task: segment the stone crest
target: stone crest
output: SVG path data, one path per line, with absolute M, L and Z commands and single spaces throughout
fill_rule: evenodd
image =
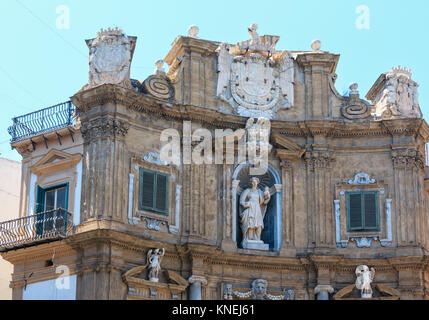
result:
M 257 33 L 258 25 L 252 24 L 248 29 L 251 39 L 232 46 L 225 43 L 221 44 L 217 50 L 218 56 L 218 77 L 217 96 L 235 106 L 237 113 L 247 117 L 264 117 L 272 120 L 275 111 L 279 108 L 290 108 L 294 102 L 293 82 L 294 78 L 294 64 L 293 59 L 287 51 L 276 51 L 275 47 L 280 37 L 268 35 L 261 36 Z
M 418 84 L 412 80 L 412 74 L 410 70 L 402 67 L 397 67 L 388 72 L 383 74 L 376 82 L 369 92 L 367 97 L 373 101 L 376 107 L 376 115 L 382 119 L 403 118 L 421 118 L 422 116 L 418 100 Z
M 87 44 L 90 51 L 89 58 L 89 78 L 88 89 L 94 87 L 105 84 L 116 84 L 127 88 L 131 88 L 130 75 L 130 68 L 133 52 L 135 45 L 136 38 L 125 35 L 122 30 L 117 28 L 113 29 L 101 29 L 96 38 L 91 40 L 87 40 Z

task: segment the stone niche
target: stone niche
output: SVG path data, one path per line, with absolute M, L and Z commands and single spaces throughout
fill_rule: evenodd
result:
M 189 284 L 185 279 L 175 272 L 168 270 L 161 270 L 159 277 L 159 282 L 154 282 L 147 280 L 148 274 L 147 268 L 142 271 L 142 267 L 136 267 L 125 273 L 122 278 L 124 283 L 127 285 L 127 293 L 126 300 L 186 300 L 187 298 L 186 290 Z
M 233 188 L 233 214 L 234 238 L 237 244 L 240 249 L 271 251 L 279 251 L 281 243 L 281 236 L 280 232 L 282 223 L 281 218 L 281 189 L 282 187 L 280 178 L 277 172 L 270 166 L 265 174 L 261 176 L 256 176 L 259 180 L 258 189 L 262 191 L 266 188 L 268 188 L 271 196 L 270 200 L 266 206 L 264 220 L 264 227 L 261 234 L 261 244 L 253 245 L 250 241 L 250 244 L 243 239 L 240 214 L 244 210 L 240 203 L 240 198 L 242 194 L 246 189 L 251 188 L 251 179 L 254 177 L 249 173 L 250 163 L 245 163 L 238 166 L 235 171 L 233 178 L 235 184 Z

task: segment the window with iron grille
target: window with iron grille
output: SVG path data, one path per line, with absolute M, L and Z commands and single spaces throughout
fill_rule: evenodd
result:
M 138 206 L 139 210 L 144 210 L 153 212 L 164 215 L 168 215 L 169 182 L 169 175 L 162 173 L 140 168 L 139 175 L 139 197 Z
M 347 215 L 347 226 L 348 232 L 373 231 L 379 231 L 379 196 L 377 191 L 359 191 L 355 192 L 350 192 L 346 193 Z

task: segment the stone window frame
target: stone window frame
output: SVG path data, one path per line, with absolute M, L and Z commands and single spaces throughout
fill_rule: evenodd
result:
M 76 197 L 80 197 L 80 192 L 82 185 L 78 186 L 79 177 L 82 173 L 82 166 L 79 170 L 77 165 L 81 164 L 82 156 L 80 153 L 72 154 L 56 149 L 52 149 L 34 164 L 29 167 L 29 187 L 26 202 L 25 216 L 36 215 L 37 190 L 38 186 L 43 189 L 47 189 L 59 185 L 68 184 L 67 201 L 68 205 L 67 212 L 71 213 L 73 217 L 73 224 L 76 226 L 80 224 L 80 207 L 77 208 Z M 52 162 L 48 161 L 55 156 L 60 156 L 62 159 Z
M 373 241 L 379 241 L 383 247 L 391 246 L 392 242 L 392 219 L 391 204 L 392 200 L 387 197 L 389 189 L 382 179 L 368 179 L 365 183 L 359 184 L 356 179 L 348 179 L 340 182 L 335 185 L 334 215 L 336 239 L 337 247 L 342 248 L 347 248 L 351 242 L 355 241 L 358 248 L 367 248 L 371 247 Z M 348 231 L 348 219 L 346 194 L 349 192 L 378 192 L 378 210 L 379 230 L 357 231 Z
M 134 224 L 139 224 L 140 221 L 146 221 L 146 228 L 158 231 L 161 229 L 160 225 L 168 225 L 168 228 L 171 233 L 177 233 L 179 228 L 177 215 L 181 213 L 177 209 L 178 205 L 180 207 L 180 199 L 177 201 L 177 192 L 180 191 L 180 187 L 177 181 L 179 174 L 178 168 L 174 165 L 165 165 L 160 162 L 151 161 L 152 158 L 147 156 L 142 156 L 136 155 L 131 158 L 131 169 L 129 175 L 129 184 L 128 213 L 129 223 Z M 163 174 L 168 175 L 169 179 L 168 186 L 168 215 L 139 209 L 139 179 L 140 169 L 157 172 Z M 153 151 L 148 154 L 155 154 Z

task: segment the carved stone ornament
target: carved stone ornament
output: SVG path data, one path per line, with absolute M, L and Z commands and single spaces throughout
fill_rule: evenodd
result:
M 167 164 L 167 163 L 161 160 L 161 157 L 159 153 L 155 152 L 148 152 L 143 158 L 143 160 L 148 162 L 154 164 L 161 166 L 166 166 Z
M 362 265 L 357 267 L 356 272 L 357 279 L 355 284 L 357 289 L 362 291 L 361 292 L 361 297 L 367 299 L 368 299 L 372 298 L 373 292 L 373 291 L 371 287 L 371 283 L 373 282 L 375 275 L 375 269 L 373 268 L 369 269 L 367 265 Z
M 352 179 L 348 180 L 348 184 L 351 185 L 365 185 L 374 184 L 376 183 L 376 179 L 370 178 L 369 174 L 362 172 L 360 172 L 355 175 L 354 179 Z
M 143 217 L 140 219 L 146 222 L 146 228 L 152 230 L 158 231 L 161 229 L 161 225 L 166 225 L 166 223 L 165 221 L 161 221 L 144 217 Z
M 252 282 L 252 286 L 251 290 L 246 291 L 234 290 L 232 284 L 228 283 L 224 285 L 224 294 L 223 296 L 224 300 L 232 300 L 236 299 L 241 300 L 295 300 L 295 293 L 293 289 L 285 290 L 284 294 L 278 294 L 276 295 L 267 293 L 268 283 L 265 279 L 257 279 Z
M 92 120 L 88 122 L 83 122 L 81 128 L 81 132 L 85 142 L 88 142 L 95 139 L 104 138 L 108 138 L 125 137 L 128 132 L 130 125 L 126 122 L 122 120 L 107 117 L 103 117 Z
M 331 168 L 332 163 L 336 161 L 334 157 L 334 152 L 330 150 L 326 150 L 324 151 L 307 151 L 304 156 L 305 163 L 307 168 L 311 171 L 314 171 L 315 169 L 322 168 Z
M 425 158 L 423 154 L 418 150 L 411 148 L 408 149 L 400 149 L 392 151 L 392 158 L 394 167 L 398 169 L 403 168 L 408 168 L 408 169 L 416 167 L 419 169 L 425 169 Z
M 225 43 L 221 44 L 217 49 L 218 57 L 218 75 L 217 96 L 234 106 L 238 114 L 245 117 L 264 117 L 272 120 L 275 111 L 279 108 L 290 108 L 294 103 L 294 60 L 287 51 L 276 51 L 275 47 L 280 37 L 268 35 L 261 36 L 257 33 L 258 25 L 252 24 L 248 29 L 251 39 L 237 44 L 233 46 Z
M 143 83 L 142 91 L 147 94 L 151 95 L 154 97 L 165 100 L 171 100 L 174 96 L 174 91 L 173 87 L 172 87 L 164 69 L 164 60 L 159 60 L 155 62 L 156 67 L 154 75 L 148 77 Z
M 89 81 L 87 89 L 105 84 L 116 84 L 127 88 L 131 88 L 130 75 L 130 68 L 134 46 L 135 46 L 135 37 L 134 42 L 118 28 L 110 29 L 101 29 L 96 38 L 91 40 L 87 40 L 87 44 L 90 51 L 89 56 Z
M 134 267 L 126 272 L 122 277 L 122 279 L 127 286 L 127 300 L 155 300 L 182 300 L 186 299 L 186 289 L 189 285 L 187 281 L 174 271 L 168 270 L 161 270 L 160 265 L 162 258 L 165 253 L 165 249 L 152 249 L 148 251 L 147 258 L 147 263 L 143 266 Z
M 350 94 L 345 105 L 341 108 L 341 112 L 344 118 L 351 120 L 361 120 L 369 118 L 371 115 L 371 105 L 367 102 L 359 98 L 358 86 L 355 82 L 350 85 Z
M 377 81 L 368 93 L 367 97 L 372 100 L 376 107 L 376 115 L 383 119 L 406 118 L 422 118 L 422 113 L 420 109 L 418 98 L 418 84 L 412 80 L 412 74 L 410 70 L 402 67 L 397 67 L 382 75 Z

